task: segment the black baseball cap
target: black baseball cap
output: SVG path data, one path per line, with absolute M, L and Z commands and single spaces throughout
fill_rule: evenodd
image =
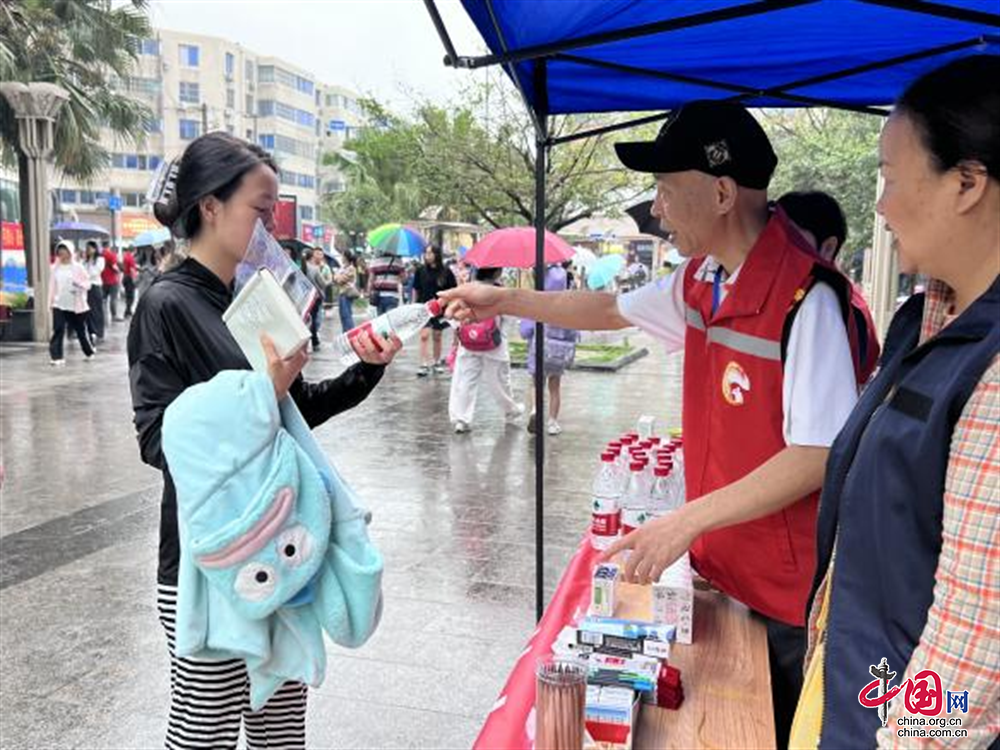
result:
M 653 142 L 628 142 L 615 144 L 616 153 L 626 168 L 636 171 L 651 173 L 668 173 L 695 170 L 719 177 L 728 176 L 742 186 L 753 189 L 766 189 L 778 161 L 766 133 L 752 115 L 741 105 L 733 101 L 699 100 L 685 104 L 672 112 Z

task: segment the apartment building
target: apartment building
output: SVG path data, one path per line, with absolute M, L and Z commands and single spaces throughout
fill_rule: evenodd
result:
M 155 37 L 141 41 L 139 63 L 132 78 L 110 82 L 148 105 L 153 113 L 141 144 L 124 144 L 107 133 L 104 144 L 113 154 L 111 167 L 90 186 L 57 177 L 53 184 L 63 217 L 103 225 L 126 242 L 148 228 L 158 227 L 145 204 L 145 194 L 154 171 L 164 159 L 179 155 L 190 141 L 207 131 L 223 130 L 259 144 L 272 153 L 281 168 L 280 193 L 296 199 L 299 236 L 309 242 L 332 242 L 332 230 L 320 222 L 319 209 L 323 193 L 344 190 L 345 176 L 334 166 L 324 166 L 324 153 L 338 150 L 363 122 L 357 94 L 345 88 L 322 83 L 311 73 L 277 57 L 259 54 L 235 42 L 216 37 L 159 29 Z M 121 204 L 113 227 L 109 206 Z

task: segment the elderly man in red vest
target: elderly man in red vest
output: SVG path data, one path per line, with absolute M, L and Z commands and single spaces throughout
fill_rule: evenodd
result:
M 653 212 L 671 232 L 673 243 L 688 260 L 676 273 L 622 296 L 572 291 L 557 294 L 469 285 L 442 294 L 453 318 L 479 319 L 503 313 L 576 329 L 619 329 L 637 325 L 674 350 L 684 349 L 683 418 L 687 504 L 677 512 L 650 523 L 618 541 L 606 555 L 631 550 L 624 574 L 635 582 L 655 582 L 666 567 L 689 549 L 697 571 L 716 587 L 748 605 L 767 620 L 778 743 L 784 746 L 799 692 L 805 643 L 804 618 L 815 565 L 817 503 L 829 448 L 856 402 L 859 384 L 868 378 L 858 361 L 856 324 L 850 314 L 850 282 L 811 249 L 780 208 L 768 204 L 767 188 L 777 160 L 765 132 L 747 110 L 732 102 L 696 101 L 676 110 L 653 142 L 616 144 L 617 154 L 627 168 L 655 175 L 657 191 Z

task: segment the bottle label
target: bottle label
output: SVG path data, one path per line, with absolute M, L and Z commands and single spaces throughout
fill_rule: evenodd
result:
M 612 513 L 617 512 L 621 509 L 617 499 L 609 498 L 603 498 L 598 496 L 594 496 L 592 504 L 592 513 Z
M 643 525 L 649 519 L 649 512 L 644 508 L 631 508 L 625 507 L 622 512 L 622 519 L 623 533 L 628 533 Z
M 385 338 L 391 335 L 391 328 L 385 318 L 381 316 L 371 321 L 368 321 L 357 327 L 351 330 L 347 334 L 348 341 L 352 341 L 360 336 L 362 332 L 376 333 Z M 378 351 L 382 350 L 374 340 L 371 341 Z
M 597 536 L 612 537 L 618 534 L 620 527 L 621 515 L 620 511 L 608 512 L 599 512 L 595 510 L 592 514 L 592 519 L 591 530 L 593 535 Z

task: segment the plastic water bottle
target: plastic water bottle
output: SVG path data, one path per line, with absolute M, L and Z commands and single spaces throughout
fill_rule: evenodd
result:
M 593 547 L 598 550 L 605 550 L 614 542 L 618 535 L 621 523 L 621 491 L 620 478 L 615 463 L 615 455 L 609 451 L 601 454 L 601 464 L 593 483 L 592 496 L 591 541 Z
M 630 466 L 630 474 L 629 481 L 622 499 L 622 534 L 627 534 L 641 526 L 648 519 L 649 510 L 650 487 L 646 474 L 646 465 L 643 461 L 635 460 Z
M 660 517 L 679 508 L 682 502 L 678 494 L 672 464 L 668 462 L 663 462 L 654 469 L 655 479 L 650 495 L 651 514 L 656 517 Z
M 417 336 L 420 330 L 432 319 L 441 316 L 442 306 L 439 300 L 433 299 L 426 303 L 399 306 L 335 338 L 333 344 L 334 351 L 343 365 L 348 366 L 360 361 L 351 342 L 363 332 L 375 332 L 386 338 L 394 334 L 404 342 Z

